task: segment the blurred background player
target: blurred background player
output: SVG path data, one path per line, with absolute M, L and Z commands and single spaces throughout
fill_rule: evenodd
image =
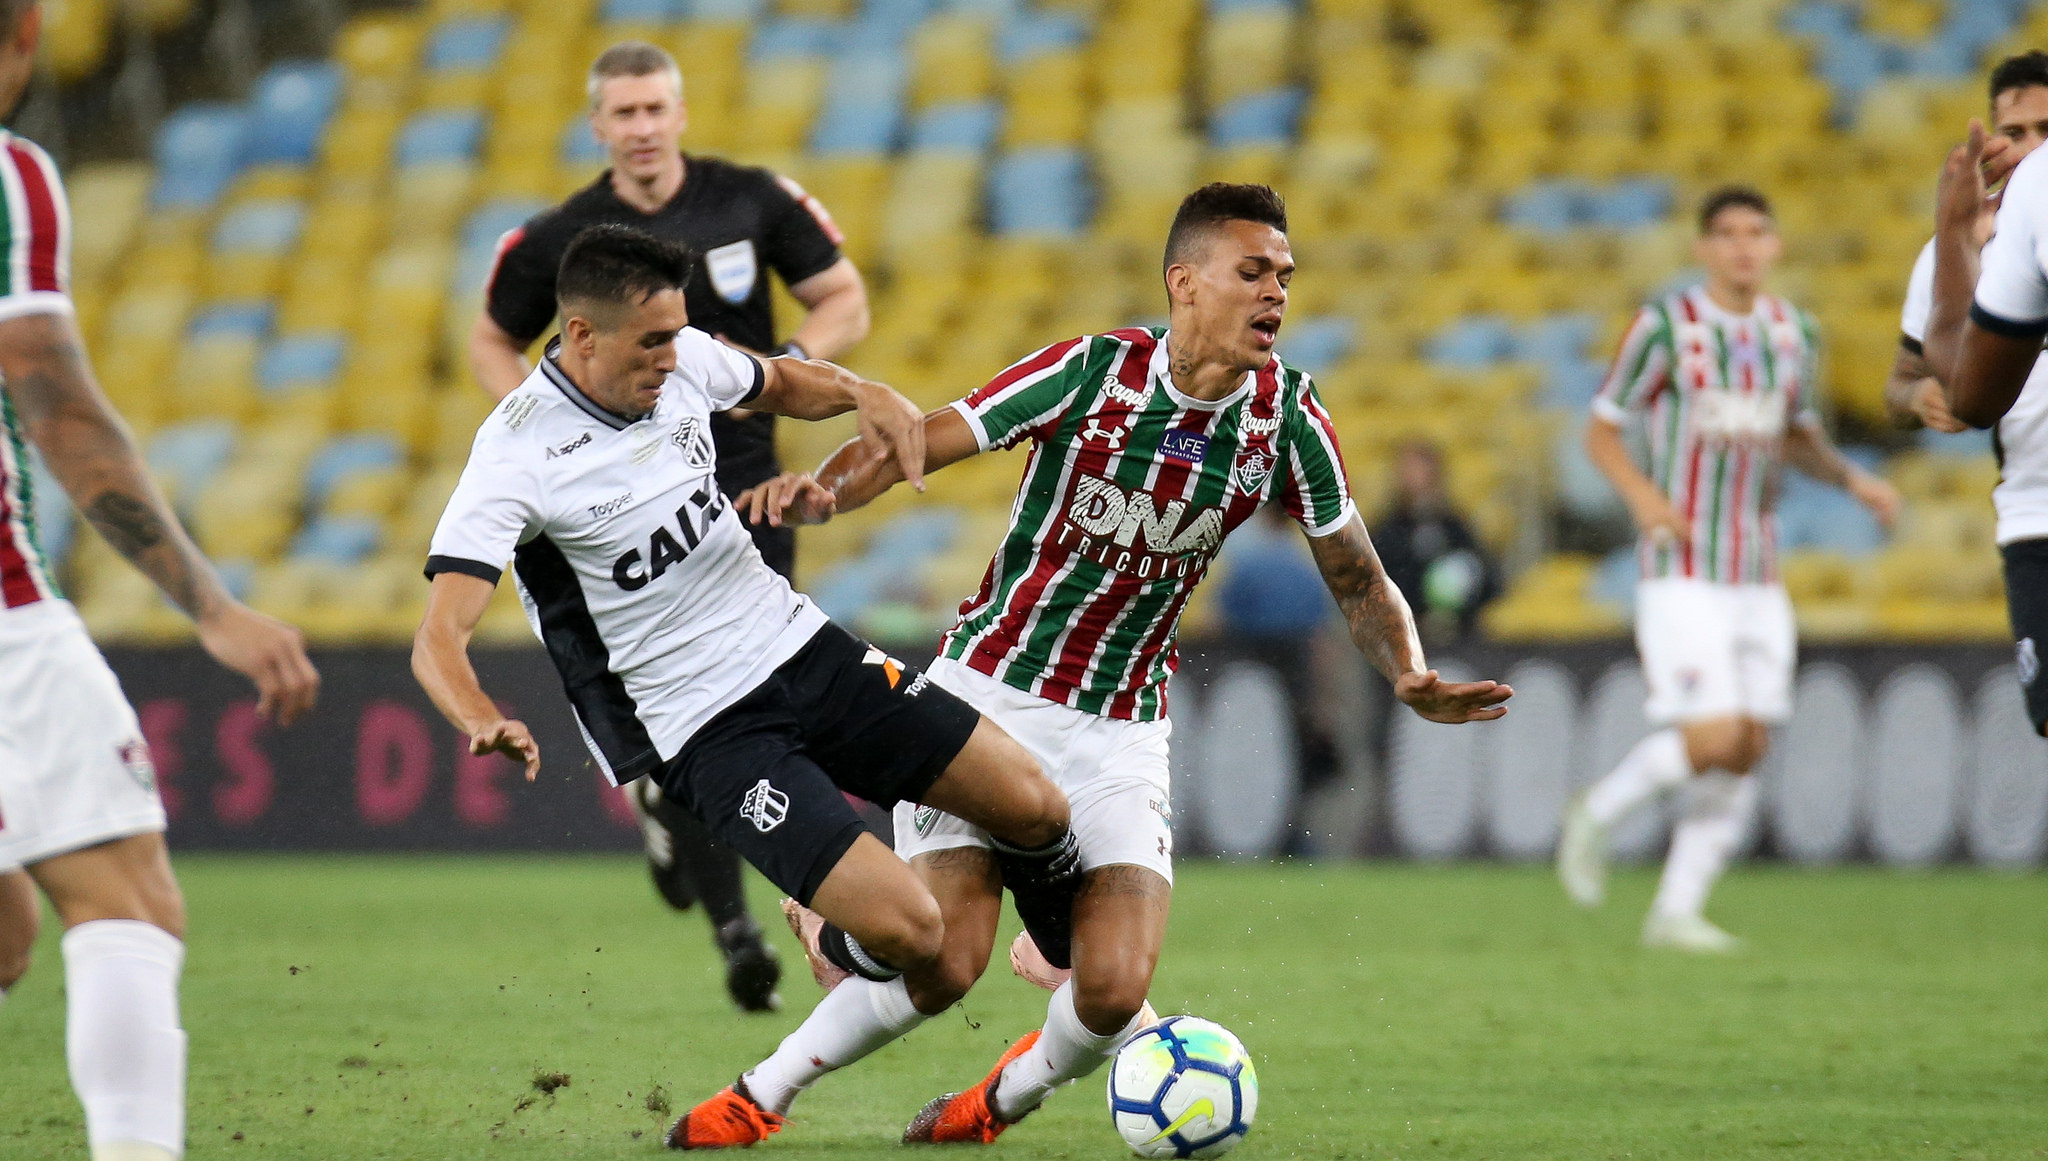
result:
M 1783 464 L 1847 491 L 1889 525 L 1901 504 L 1894 489 L 1844 458 L 1826 436 L 1817 407 L 1816 337 L 1807 315 L 1763 289 L 1782 248 L 1769 202 L 1753 188 L 1727 187 L 1708 194 L 1699 211 L 1696 250 L 1706 281 L 1641 309 L 1623 340 L 1615 365 L 1595 399 L 1585 438 L 1587 455 L 1625 500 L 1640 534 L 1636 638 L 1650 692 L 1645 714 L 1657 728 L 1571 805 L 1558 849 L 1558 871 L 1572 900 L 1589 907 L 1603 900 L 1608 833 L 1625 815 L 1671 789 L 1687 789 L 1660 884 L 1643 932 L 1645 944 L 1705 952 L 1732 951 L 1738 941 L 1703 917 L 1705 900 L 1740 840 L 1757 793 L 1749 773 L 1766 753 L 1770 727 L 1789 717 L 1796 644 L 1792 607 L 1777 574 L 1774 509 Z M 1623 426 L 1643 417 L 1651 445 L 1647 474 L 1631 460 Z
M 2015 641 L 2018 677 L 2035 732 L 2048 734 L 2048 683 L 2039 682 L 2039 643 L 2048 639 L 2048 387 L 2038 382 L 2048 361 L 2037 357 L 2024 388 L 2010 409 L 1992 425 L 1992 445 L 2000 467 L 2000 481 L 1991 496 L 1997 515 L 1996 538 L 2003 561 L 2006 598 Z M 1950 411 L 1944 389 L 1929 367 L 1923 350 L 1934 293 L 1935 240 L 1930 240 L 1917 257 L 1907 289 L 1902 314 L 1900 348 L 1885 396 L 1895 418 L 1952 434 L 1969 428 Z M 2048 139 L 2048 53 L 2036 51 L 2004 59 L 1989 80 L 1991 130 L 2006 142 L 2008 158 L 2023 159 Z M 1972 236 L 1973 248 L 1982 248 L 1994 226 L 1993 204 L 1981 204 Z
M 195 623 L 199 642 L 213 658 L 257 682 L 260 714 L 287 725 L 312 706 L 319 683 L 297 630 L 234 600 L 153 484 L 126 426 L 108 405 L 86 360 L 69 295 L 69 210 L 55 165 L 37 145 L 0 130 L 0 171 L 9 262 L 0 293 L 0 645 L 0 998 L 23 977 L 39 922 L 35 886 L 48 896 L 63 925 L 67 1056 L 94 1161 L 168 1161 L 185 1151 L 186 1038 L 178 1011 L 186 915 L 163 835 L 167 820 L 137 717 L 45 561 L 32 512 L 26 449 L 33 445 L 86 519 Z M 30 79 L 43 16 L 35 0 L 0 0 L 0 107 L 12 112 Z
M 555 318 L 557 268 L 570 239 L 582 228 L 602 222 L 625 223 L 687 246 L 704 257 L 686 292 L 692 325 L 749 352 L 831 360 L 866 334 L 869 312 L 861 276 L 839 249 L 840 234 L 822 207 L 794 183 L 771 172 L 680 152 L 676 143 L 688 124 L 681 72 L 670 54 L 648 43 L 624 42 L 605 50 L 592 65 L 588 80 L 591 130 L 610 156 L 610 167 L 584 190 L 504 236 L 486 290 L 486 306 L 472 330 L 469 361 L 478 380 L 495 399 L 515 389 L 531 370 L 524 353 Z M 642 819 L 652 878 L 665 900 L 680 911 L 701 900 L 727 967 L 727 989 L 742 1010 L 774 1009 L 780 965 L 745 906 L 740 858 L 714 841 L 689 814 L 662 803 L 652 783 L 640 781 L 625 791 Z M 736 409 L 712 417 L 720 490 L 731 497 L 779 472 L 773 415 Z M 787 579 L 794 573 L 793 531 L 763 525 L 751 530 L 765 561 Z M 788 341 L 777 343 L 770 293 L 771 270 L 808 311 Z
M 1069 795 L 1085 878 L 1075 906 L 1071 963 L 1020 936 L 1012 955 L 1019 974 L 1054 990 L 1043 1029 L 1019 1038 L 978 1085 L 932 1099 L 905 1130 L 905 1142 L 990 1142 L 1064 1083 L 1091 1074 L 1138 1024 L 1166 933 L 1173 869 L 1166 685 L 1176 666 L 1180 614 L 1228 534 L 1270 504 L 1298 524 L 1358 647 L 1393 685 L 1400 700 L 1432 721 L 1461 722 L 1499 718 L 1512 691 L 1492 681 L 1450 684 L 1428 669 L 1407 603 L 1385 574 L 1350 494 L 1332 423 L 1309 377 L 1274 355 L 1295 268 L 1282 199 L 1267 186 L 1215 183 L 1187 195 L 1172 222 L 1162 264 L 1171 325 L 1072 338 L 1029 355 L 968 396 L 926 416 L 926 472 L 1028 441 L 1032 451 L 1004 538 L 928 673 L 1022 742 Z M 987 967 L 1002 901 L 990 835 L 943 811 L 902 805 L 896 812 L 896 846 L 929 885 L 945 916 L 945 951 L 932 969 L 906 977 L 920 1018 L 936 1014 L 960 999 Z M 817 968 L 831 993 L 774 1054 L 742 1078 L 760 1108 L 781 1115 L 805 1088 L 914 1027 L 885 1030 L 867 982 Z M 865 504 L 903 478 L 901 469 L 849 442 L 811 477 L 786 474 L 742 503 L 772 518 L 816 522 Z

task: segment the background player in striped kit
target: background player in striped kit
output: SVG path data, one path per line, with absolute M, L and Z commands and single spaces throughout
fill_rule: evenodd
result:
M 1171 327 L 1123 330 L 1059 342 L 1018 362 L 981 389 L 926 418 L 928 473 L 993 447 L 1033 444 L 1007 533 L 928 674 L 1021 740 L 1069 795 L 1085 880 L 1075 907 L 1072 963 L 1047 963 L 1022 939 L 1012 962 L 1054 990 L 1043 1031 L 1024 1035 L 977 1086 L 932 1100 L 906 1130 L 905 1141 L 988 1142 L 1036 1106 L 1059 1084 L 1090 1074 L 1139 1023 L 1166 928 L 1172 877 L 1167 697 L 1180 612 L 1228 533 L 1266 504 L 1279 504 L 1302 528 L 1355 641 L 1412 709 L 1437 722 L 1497 719 L 1512 691 L 1494 682 L 1444 683 L 1427 667 L 1407 603 L 1385 575 L 1348 490 L 1333 425 L 1308 376 L 1274 356 L 1294 268 L 1281 198 L 1265 186 L 1214 184 L 1184 199 L 1169 234 L 1163 263 Z M 914 808 L 896 813 L 897 847 L 930 886 L 947 920 L 940 965 L 912 982 L 918 1012 L 935 1014 L 959 999 L 980 976 L 991 952 L 1002 900 L 988 835 L 947 814 Z M 832 992 L 774 1055 L 745 1076 L 754 1098 L 778 1113 L 820 1076 L 880 1046 L 863 981 L 825 970 L 814 953 L 814 970 Z M 754 512 L 811 523 L 861 505 L 902 479 L 901 472 L 847 444 L 812 477 L 787 475 L 742 499 Z
M 1740 838 L 1756 794 L 1749 772 L 1766 752 L 1769 727 L 1789 716 L 1796 633 L 1790 603 L 1776 573 L 1774 504 L 1784 463 L 1848 491 L 1889 525 L 1901 502 L 1892 487 L 1846 460 L 1828 440 L 1814 402 L 1818 386 L 1815 334 L 1808 315 L 1762 288 L 1782 248 L 1767 199 L 1752 189 L 1733 186 L 1710 193 L 1701 206 L 1696 251 L 1707 281 L 1641 308 L 1597 397 L 1586 437 L 1587 454 L 1625 500 L 1641 534 L 1636 632 L 1650 694 L 1645 714 L 1659 727 L 1571 806 L 1559 847 L 1558 869 L 1569 895 L 1585 907 L 1603 899 L 1608 832 L 1617 821 L 1665 791 L 1685 786 L 1689 792 L 1644 934 L 1645 943 L 1698 951 L 1731 951 L 1738 941 L 1703 918 L 1703 904 Z M 1646 420 L 1651 448 L 1648 475 L 1631 460 L 1623 426 L 1639 415 Z
M 49 568 L 37 538 L 27 461 L 33 443 L 86 521 L 194 620 L 199 642 L 215 659 L 257 682 L 259 714 L 285 725 L 313 706 L 319 682 L 297 630 L 235 601 L 155 487 L 125 424 L 109 407 L 86 360 L 69 290 L 70 220 L 57 168 L 37 145 L 0 130 L 0 471 L 0 999 L 24 974 L 40 920 L 35 887 L 49 897 L 62 923 L 67 1060 L 94 1161 L 165 1161 L 182 1155 L 185 1143 L 187 1041 L 178 1008 L 186 911 L 164 839 L 166 817 L 137 717 Z M 0 113 L 12 112 L 30 78 L 42 20 L 36 0 L 0 0 Z

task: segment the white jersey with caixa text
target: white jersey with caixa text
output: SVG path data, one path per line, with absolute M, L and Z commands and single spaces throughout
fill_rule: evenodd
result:
M 2037 360 L 2014 406 L 1992 429 L 1993 450 L 1999 459 L 2001 478 L 1992 495 L 1997 518 L 1996 540 L 2001 545 L 2029 539 L 2048 538 L 2048 353 Z M 1934 269 L 1934 245 L 1931 239 L 1919 254 L 1910 277 L 1901 320 L 1902 338 L 1907 348 L 1920 354 L 1932 308 Z
M 761 364 L 694 329 L 678 334 L 678 363 L 651 414 L 630 423 L 589 400 L 561 370 L 552 345 L 534 372 L 493 411 L 478 432 L 471 455 L 432 540 L 426 573 L 458 572 L 496 582 L 509 558 L 529 621 L 555 663 L 592 753 L 617 784 L 645 775 L 676 754 L 699 726 L 758 686 L 827 622 L 822 613 L 762 561 L 736 511 L 715 485 L 710 415 L 750 401 L 762 388 Z

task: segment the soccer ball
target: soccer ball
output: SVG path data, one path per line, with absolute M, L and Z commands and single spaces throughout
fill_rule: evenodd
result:
M 1119 1048 L 1108 1071 L 1108 1104 L 1118 1133 L 1138 1156 L 1149 1158 L 1215 1158 L 1229 1151 L 1246 1135 L 1257 1111 L 1257 1082 L 1254 1066 L 1242 1044 L 1231 1032 L 1210 1021 L 1184 1015 L 1170 1017 L 1134 1035 Z

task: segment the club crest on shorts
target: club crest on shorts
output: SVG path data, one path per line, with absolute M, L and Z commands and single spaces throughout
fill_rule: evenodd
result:
M 1271 455 L 1263 451 L 1249 451 L 1239 456 L 1234 468 L 1234 474 L 1241 487 L 1248 493 L 1256 492 L 1271 472 L 1274 460 Z
M 715 291 L 729 303 L 738 304 L 747 300 L 753 292 L 757 277 L 757 265 L 755 248 L 751 240 L 742 240 L 711 249 L 705 255 L 705 266 Z
M 154 791 L 156 787 L 156 774 L 147 744 L 143 739 L 135 738 L 120 743 L 116 748 L 119 759 L 130 774 L 145 790 Z
M 2040 674 L 2040 663 L 2034 638 L 2026 637 L 2018 641 L 2016 651 L 2016 665 L 2019 680 L 2023 687 L 2032 687 Z
M 762 778 L 744 796 L 740 811 L 741 816 L 763 833 L 771 832 L 782 824 L 786 819 L 789 807 L 789 798 L 785 793 L 773 787 L 767 778 Z
M 913 812 L 913 825 L 916 832 L 920 837 L 928 837 L 935 826 L 939 815 L 937 808 L 928 806 L 920 806 Z

